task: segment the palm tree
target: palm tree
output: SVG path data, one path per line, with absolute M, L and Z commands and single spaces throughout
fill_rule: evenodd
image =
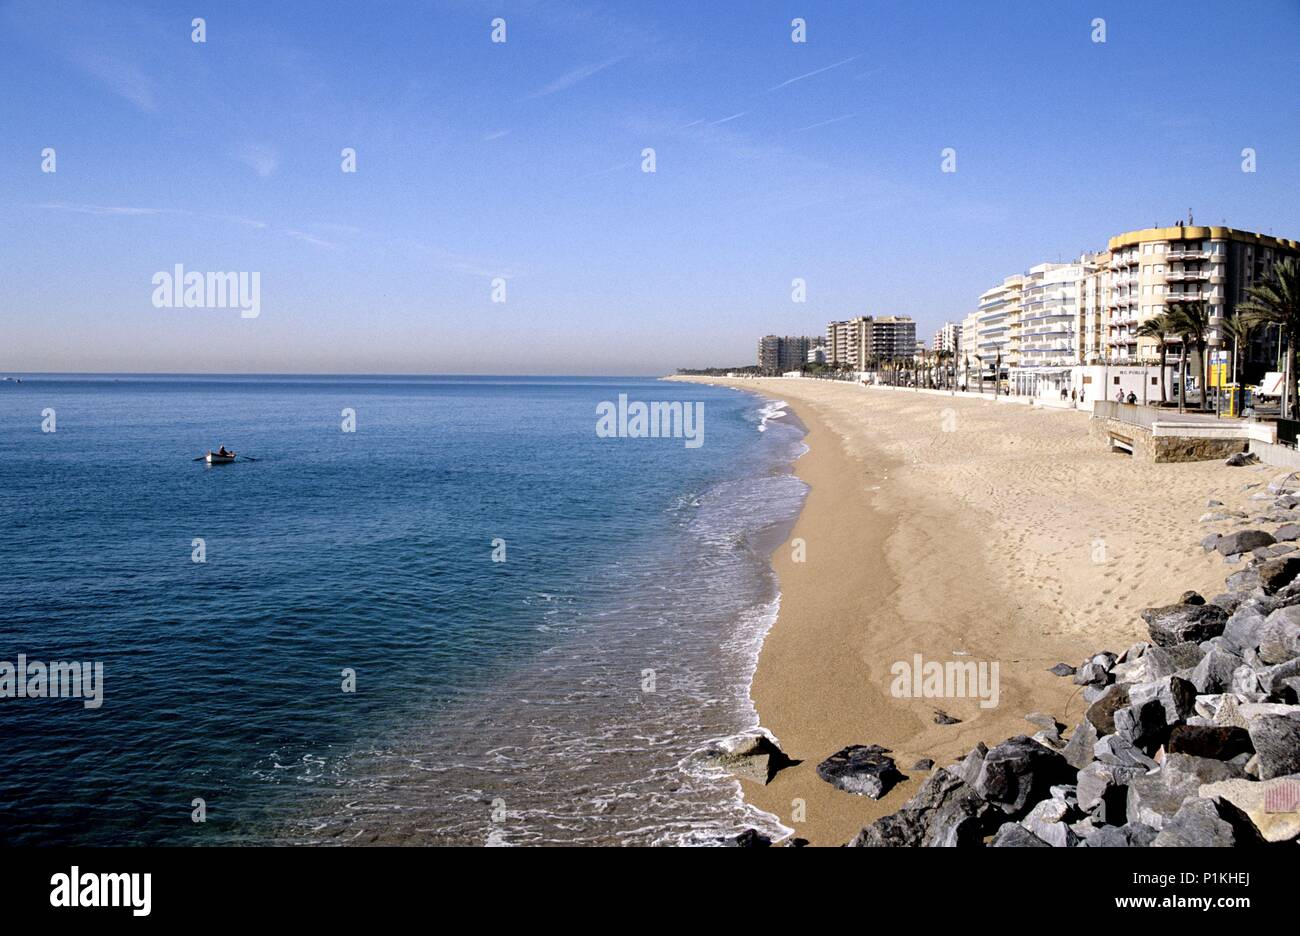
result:
M 1294 419 L 1297 400 L 1297 373 L 1295 360 L 1297 345 L 1300 341 L 1300 261 L 1289 257 L 1275 264 L 1266 279 L 1248 288 L 1246 301 L 1238 305 L 1237 310 L 1248 325 L 1277 324 L 1286 349 L 1286 386 L 1287 398 L 1283 415 Z
M 1167 402 L 1165 375 L 1167 356 L 1167 347 L 1166 343 L 1173 329 L 1168 313 L 1161 313 L 1140 324 L 1136 332 L 1137 336 L 1157 339 L 1160 354 L 1159 365 L 1161 400 L 1162 405 Z
M 1170 315 L 1175 330 L 1184 337 L 1184 376 L 1186 372 L 1186 359 L 1189 342 L 1194 343 L 1200 359 L 1201 371 L 1201 410 L 1208 409 L 1208 362 L 1206 354 L 1207 336 L 1210 326 L 1209 308 L 1202 298 L 1194 301 L 1178 305 Z
M 1233 355 L 1232 382 L 1236 383 L 1238 379 L 1238 353 L 1240 345 L 1248 342 L 1249 335 L 1253 327 L 1237 309 L 1234 314 L 1223 320 L 1222 327 L 1225 333 L 1233 342 Z

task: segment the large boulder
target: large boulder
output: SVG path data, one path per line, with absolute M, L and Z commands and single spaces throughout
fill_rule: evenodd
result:
M 1267 615 L 1255 601 L 1248 601 L 1239 606 L 1229 618 L 1222 633 L 1224 648 L 1239 653 L 1248 647 L 1253 648 L 1259 645 L 1261 632 L 1267 622 Z
M 1236 555 L 1274 544 L 1277 540 L 1266 531 L 1257 529 L 1247 529 L 1224 535 L 1216 542 L 1215 547 L 1218 552 L 1225 556 Z
M 1094 749 L 1099 737 L 1099 732 L 1093 724 L 1085 719 L 1075 728 L 1063 750 L 1062 755 L 1069 765 L 1077 770 L 1083 768 L 1094 760 Z
M 1248 720 L 1249 735 L 1258 758 L 1260 780 L 1265 780 L 1300 773 L 1300 716 L 1289 715 L 1263 715 Z
M 1070 827 L 1069 823 L 1079 818 L 1079 812 L 1066 800 L 1053 797 L 1041 801 L 1034 806 L 1020 823 L 1027 830 L 1053 847 L 1076 847 L 1081 839 Z
M 1176 725 L 1171 730 L 1165 746 L 1167 753 L 1178 753 L 1227 761 L 1243 753 L 1250 754 L 1254 751 L 1248 732 L 1242 727 L 1228 726 Z
M 1205 654 L 1190 675 L 1190 680 L 1198 695 L 1220 693 L 1231 686 L 1233 672 L 1244 662 L 1240 656 L 1214 645 Z
M 976 793 L 984 799 L 996 805 L 1013 818 L 1022 818 L 1034 804 L 1048 795 L 1051 785 L 1072 782 L 1076 773 L 1059 753 L 1051 750 L 1023 735 L 1018 735 L 991 748 L 985 757 L 973 786 Z
M 816 771 L 819 777 L 841 790 L 875 799 L 881 798 L 898 782 L 904 778 L 897 768 L 893 759 L 888 757 L 889 749 L 876 745 L 849 745 L 818 764 Z
M 1258 567 L 1260 587 L 1268 594 L 1273 594 L 1292 582 L 1300 573 L 1300 557 L 1290 556 L 1267 559 Z
M 1229 616 L 1223 608 L 1214 604 L 1194 605 L 1188 603 L 1146 609 L 1140 613 L 1154 643 L 1163 648 L 1186 642 L 1199 643 L 1221 634 Z
M 1202 784 L 1244 777 L 1244 772 L 1233 766 L 1219 761 L 1182 754 L 1167 754 L 1159 769 L 1131 779 L 1128 787 L 1127 818 L 1159 830 L 1178 810 L 1187 798 L 1196 796 Z
M 1198 795 L 1203 798 L 1217 798 L 1231 803 L 1246 815 L 1265 841 L 1272 843 L 1292 841 L 1300 837 L 1300 775 L 1258 781 L 1236 779 L 1201 785 Z
M 1099 738 L 1094 747 L 1095 758 L 1100 762 L 1120 766 L 1140 766 L 1147 770 L 1155 769 L 1158 765 L 1154 760 L 1130 741 L 1116 734 Z
M 948 847 L 981 845 L 985 834 L 993 830 L 1005 820 L 1003 814 L 983 799 L 955 773 L 946 768 L 938 768 L 923 782 L 915 795 L 896 813 L 882 817 L 860 832 L 849 845 L 856 847 Z
M 1300 605 L 1293 605 L 1273 611 L 1265 620 L 1264 624 L 1256 633 L 1259 657 L 1266 663 L 1277 664 L 1300 656 Z
M 1169 676 L 1149 682 L 1133 685 L 1129 691 L 1131 706 L 1136 707 L 1151 701 L 1157 702 L 1163 710 L 1165 723 L 1171 725 L 1183 721 L 1195 712 L 1196 687 L 1192 682 L 1177 676 Z
M 1262 843 L 1259 835 L 1243 812 L 1231 804 L 1220 800 L 1198 798 L 1189 798 L 1163 825 L 1151 847 L 1234 847 Z
M 1169 726 L 1161 700 L 1152 698 L 1119 710 L 1115 714 L 1115 733 L 1139 748 L 1151 752 L 1161 745 L 1167 736 Z
M 1077 773 L 1077 799 L 1079 808 L 1087 812 L 1097 811 L 1100 817 L 1110 824 L 1122 824 L 1125 818 L 1128 783 L 1135 777 L 1145 775 L 1146 769 L 1139 766 L 1127 767 L 1093 761 Z

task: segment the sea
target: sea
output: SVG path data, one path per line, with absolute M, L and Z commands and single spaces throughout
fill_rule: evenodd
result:
M 700 755 L 711 742 L 758 725 L 748 691 L 759 649 L 780 603 L 769 554 L 786 538 L 807 490 L 792 472 L 805 432 L 784 404 L 726 388 L 639 378 L 31 375 L 0 383 L 0 696 L 6 662 L 14 674 L 0 702 L 0 841 L 10 845 L 417 844 L 487 846 L 570 845 L 712 845 L 749 827 L 773 837 L 789 833 L 779 818 L 745 804 L 738 784 Z M 598 410 L 624 395 L 631 401 L 702 404 L 704 441 L 598 435 Z M 83 662 L 86 676 L 102 665 L 101 705 L 80 698 L 16 697 L 19 656 L 31 662 Z M 211 466 L 194 458 L 222 444 L 240 455 L 234 464 Z

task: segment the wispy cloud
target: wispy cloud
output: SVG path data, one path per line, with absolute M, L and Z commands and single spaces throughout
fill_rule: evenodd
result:
M 162 209 L 127 206 L 107 206 L 79 203 L 55 202 L 53 203 L 43 203 L 39 207 L 45 209 L 103 216 L 131 216 L 154 215 L 170 213 L 168 209 Z
M 75 65 L 102 82 L 113 92 L 131 103 L 140 110 L 147 113 L 157 113 L 158 105 L 153 84 L 138 65 L 121 57 L 83 49 L 73 53 L 72 59 Z
M 788 79 L 769 89 L 769 91 L 774 91 L 800 81 L 845 65 L 861 57 L 862 53 L 812 71 Z
M 239 148 L 234 154 L 236 159 L 252 168 L 260 178 L 267 178 L 274 174 L 279 165 L 279 153 L 274 147 L 260 144 L 248 144 Z
M 745 111 L 742 111 L 720 119 L 711 122 L 709 126 L 716 126 L 722 124 L 724 124 L 744 116 L 749 112 Z
M 288 236 L 312 245 L 329 249 L 337 249 L 339 245 L 333 242 L 302 231 L 290 229 L 283 232 Z
M 482 138 L 484 142 L 488 142 L 500 139 L 510 135 L 511 131 L 509 130 L 498 130 L 487 134 Z
M 612 66 L 623 60 L 623 55 L 601 62 L 584 65 L 570 70 L 548 84 L 526 96 L 525 101 L 551 95 L 568 89 Z
M 813 123 L 804 127 L 799 128 L 794 132 L 801 132 L 829 125 L 855 117 L 857 113 L 850 113 Z

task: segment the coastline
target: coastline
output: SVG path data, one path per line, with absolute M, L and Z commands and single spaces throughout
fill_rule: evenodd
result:
M 747 802 L 776 816 L 812 845 L 842 845 L 873 820 L 900 807 L 929 772 L 911 767 L 921 757 L 947 764 L 976 744 L 1034 731 L 1023 715 L 1042 710 L 1069 724 L 1084 710 L 1078 687 L 1047 672 L 1058 661 L 1074 662 L 1103 645 L 1118 651 L 1145 636 L 1138 610 L 1177 598 L 1164 592 L 1171 580 L 1217 593 L 1223 584 L 1223 568 L 1194 545 L 1199 497 L 1240 498 L 1242 477 L 1216 462 L 1157 466 L 1112 456 L 1087 436 L 1087 417 L 812 380 L 705 380 L 784 400 L 806 429 L 807 451 L 792 468 L 810 490 L 787 540 L 771 554 L 781 596 L 778 617 L 763 641 L 750 691 L 759 719 L 797 763 L 777 773 L 766 786 L 741 780 Z M 985 708 L 977 698 L 896 698 L 891 692 L 892 664 L 911 662 L 918 653 L 925 661 L 997 662 L 1000 674 L 997 705 Z M 818 762 L 853 743 L 885 745 L 907 778 L 879 801 L 842 792 L 816 776 Z M 962 721 L 936 725 L 939 708 Z M 942 418 L 956 419 L 956 432 L 941 431 Z M 795 545 L 803 540 L 804 562 L 796 561 Z

